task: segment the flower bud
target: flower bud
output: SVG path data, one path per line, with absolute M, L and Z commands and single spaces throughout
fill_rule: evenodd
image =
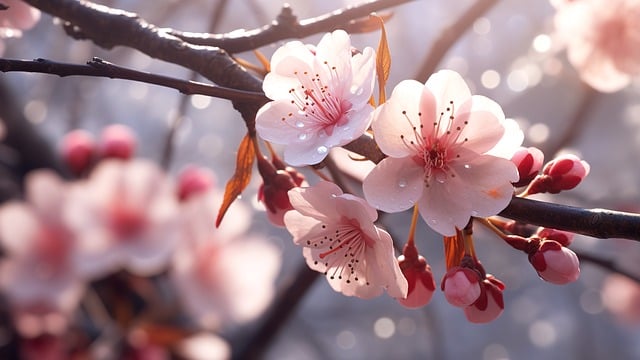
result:
M 489 273 L 481 283 L 482 291 L 478 299 L 471 305 L 464 308 L 465 315 L 470 322 L 475 323 L 487 323 L 493 321 L 501 315 L 504 309 L 504 301 L 503 296 L 504 284 Z
M 399 266 L 408 283 L 408 291 L 405 299 L 397 299 L 400 304 L 408 308 L 418 308 L 427 305 L 430 301 L 435 291 L 435 283 L 431 269 L 423 256 L 417 254 L 417 250 L 414 245 L 407 244 L 404 249 L 403 254 L 398 257 Z
M 539 250 L 529 256 L 529 261 L 542 279 L 549 282 L 560 285 L 570 283 L 578 279 L 580 273 L 578 256 L 568 248 L 562 246 L 559 242 L 552 240 L 545 240 L 540 243 Z
M 103 158 L 117 158 L 127 160 L 133 156 L 137 144 L 137 140 L 135 135 L 129 127 L 121 124 L 114 124 L 103 129 L 100 139 L 100 156 Z
M 551 193 L 559 193 L 560 191 L 573 189 L 588 175 L 590 168 L 589 164 L 585 161 L 579 159 L 576 155 L 568 154 L 559 157 L 551 161 L 544 166 L 542 173 L 533 180 L 527 189 L 528 194 L 542 193 L 546 192 Z
M 177 194 L 180 201 L 187 201 L 191 196 L 206 192 L 214 186 L 215 182 L 215 176 L 210 170 L 202 167 L 198 167 L 193 165 L 189 165 L 182 171 L 178 177 Z
M 513 154 L 511 160 L 517 167 L 519 175 L 519 181 L 513 184 L 515 187 L 519 187 L 527 185 L 537 176 L 542 167 L 544 159 L 544 154 L 538 148 L 532 147 L 527 148 L 521 147 Z
M 457 266 L 448 270 L 441 283 L 441 288 L 444 292 L 446 300 L 451 304 L 457 307 L 465 307 L 474 303 L 479 297 L 481 293 L 480 276 L 477 271 L 470 268 Z
M 569 246 L 572 242 L 575 234 L 570 232 L 553 229 L 540 227 L 536 233 L 536 236 L 543 240 L 555 240 L 563 246 Z
M 61 144 L 61 153 L 63 161 L 72 173 L 77 176 L 87 172 L 92 164 L 94 156 L 96 152 L 96 144 L 93 136 L 88 131 L 77 129 L 66 134 L 63 138 Z
M 258 190 L 258 200 L 264 203 L 267 210 L 267 217 L 272 224 L 277 226 L 284 227 L 284 214 L 288 211 L 293 209 L 288 196 L 288 191 L 297 186 L 289 172 L 277 169 L 272 163 L 262 156 L 258 161 L 258 169 L 263 179 L 263 183 Z

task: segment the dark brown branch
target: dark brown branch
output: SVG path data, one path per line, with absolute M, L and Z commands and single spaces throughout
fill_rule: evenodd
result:
M 292 38 L 301 38 L 323 32 L 329 32 L 339 28 L 347 30 L 358 30 L 359 26 L 353 23 L 354 19 L 366 17 L 371 13 L 387 8 L 409 2 L 414 0 L 376 0 L 343 8 L 311 19 L 298 20 L 289 6 L 285 4 L 276 19 L 272 23 L 261 28 L 224 34 L 210 34 L 187 32 L 180 32 L 176 30 L 166 29 L 170 33 L 192 44 L 214 46 L 224 49 L 230 53 L 236 53 L 251 50 L 282 40 Z
M 416 75 L 416 79 L 420 81 L 426 81 L 429 76 L 433 73 L 448 51 L 467 30 L 472 25 L 474 21 L 496 4 L 498 0 L 477 0 L 474 4 L 469 7 L 456 21 L 445 28 L 441 31 L 439 36 L 434 42 L 427 54 L 427 57 Z
M 84 76 L 103 77 L 136 81 L 175 89 L 186 95 L 193 95 L 198 94 L 232 100 L 238 100 L 266 102 L 267 99 L 262 92 L 255 92 L 238 90 L 192 81 L 187 81 L 170 77 L 125 68 L 94 57 L 85 65 L 56 62 L 40 58 L 32 61 L 24 60 L 0 59 L 0 72 L 25 72 L 53 74 L 61 77 L 72 76 Z
M 604 209 L 587 209 L 521 198 L 513 198 L 510 204 L 499 215 L 515 220 L 530 224 L 563 230 L 598 238 L 621 238 L 640 241 L 640 214 L 629 213 Z

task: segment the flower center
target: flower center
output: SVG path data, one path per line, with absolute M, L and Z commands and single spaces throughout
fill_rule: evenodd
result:
M 136 236 L 141 233 L 147 222 L 145 215 L 141 210 L 128 205 L 120 203 L 112 204 L 110 215 L 110 224 L 112 227 L 114 234 L 120 239 L 127 239 Z

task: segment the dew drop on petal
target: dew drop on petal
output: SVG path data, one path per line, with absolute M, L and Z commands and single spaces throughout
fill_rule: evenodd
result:
M 328 148 L 324 146 L 319 146 L 316 150 L 318 154 L 326 154 L 328 150 Z
M 469 164 L 465 164 L 464 167 L 466 169 L 470 169 L 470 165 Z
M 400 180 L 399 178 L 397 185 L 401 188 L 405 188 L 408 184 L 407 180 L 403 178 L 401 178 Z
M 307 134 L 305 133 L 301 133 L 298 135 L 298 139 L 301 140 L 306 140 L 307 138 Z
M 437 182 L 442 184 L 445 183 L 447 176 L 444 172 L 437 172 L 434 176 Z
M 299 128 L 303 128 L 305 126 L 303 122 L 301 121 L 297 121 L 295 124 L 296 127 Z

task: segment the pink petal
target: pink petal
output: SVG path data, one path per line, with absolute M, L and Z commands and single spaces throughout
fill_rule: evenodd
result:
M 382 160 L 369 174 L 364 180 L 363 185 L 363 189 L 366 200 L 375 207 L 386 212 L 396 212 L 405 210 L 411 208 L 420 197 L 423 191 L 424 185 L 424 169 L 410 158 L 391 158 L 389 157 Z
M 456 234 L 456 227 L 461 229 L 468 223 L 470 216 L 470 205 L 465 202 L 453 201 L 449 186 L 436 182 L 432 182 L 431 186 L 426 188 L 418 203 L 420 214 L 429 227 L 441 234 L 447 236 L 452 236 Z
M 380 278 L 379 282 L 383 284 L 389 296 L 400 299 L 406 298 L 408 291 L 408 283 L 400 268 L 396 259 L 391 236 L 384 230 L 378 228 L 378 233 L 380 238 L 373 250 L 374 254 L 370 257 L 369 261 L 378 265 L 373 267 L 373 274 L 377 273 Z M 370 280 L 372 283 L 376 280 Z
M 486 154 L 504 158 L 510 160 L 519 149 L 524 139 L 524 134 L 518 123 L 512 119 L 508 118 L 502 123 L 505 130 L 503 135 L 499 142 L 491 149 L 484 154 Z M 533 152 L 535 157 L 539 153 Z M 542 159 L 540 159 L 540 163 L 542 163 Z
M 41 225 L 32 208 L 21 202 L 9 202 L 0 207 L 0 242 L 5 250 L 10 254 L 26 254 L 34 243 L 38 234 L 41 229 Z
M 298 107 L 290 102 L 290 100 L 279 100 L 270 102 L 261 107 L 258 112 L 256 118 L 256 129 L 259 135 L 265 140 L 279 144 L 304 143 L 309 140 L 301 140 L 302 134 L 307 134 L 307 129 L 301 126 L 307 123 L 306 118 L 298 113 Z
M 504 119 L 504 115 L 499 105 L 493 101 L 483 96 L 473 96 L 470 101 L 464 104 L 455 115 L 456 117 L 453 127 L 460 126 L 462 129 L 458 139 L 469 139 L 462 145 L 467 149 L 480 154 L 484 153 L 493 148 L 500 140 L 505 132 L 503 123 Z M 462 124 L 465 120 L 467 124 Z
M 349 35 L 343 30 L 336 30 L 330 33 L 325 34 L 320 41 L 316 49 L 316 58 L 326 67 L 323 62 L 328 60 L 328 66 L 337 68 L 334 71 L 341 77 L 351 77 L 349 63 L 351 56 L 351 44 Z
M 353 104 L 364 104 L 368 102 L 374 88 L 376 71 L 375 70 L 375 55 L 375 51 L 371 47 L 366 47 L 362 53 L 356 54 L 351 58 L 351 67 L 353 74 L 351 89 L 344 88 L 350 93 L 342 95 L 345 98 L 350 98 Z
M 431 92 L 436 100 L 437 104 L 436 110 L 438 114 L 445 111 L 446 108 L 451 106 L 450 102 L 453 101 L 454 109 L 459 107 L 471 98 L 471 93 L 465 81 L 457 72 L 449 70 L 441 70 L 430 76 L 425 85 Z
M 322 227 L 323 222 L 321 220 L 308 216 L 304 215 L 297 211 L 288 211 L 284 217 L 285 226 L 293 238 L 293 242 L 298 245 L 305 246 L 310 246 L 320 239 L 322 239 L 327 230 Z
M 415 140 L 416 132 L 414 128 L 419 129 L 422 121 L 426 128 L 430 129 L 434 120 L 435 110 L 435 99 L 428 89 L 422 84 L 414 80 L 404 80 L 395 87 L 390 98 L 375 111 L 372 126 L 377 144 L 384 153 L 392 157 L 405 157 L 413 154 L 414 150 L 407 145 L 409 141 Z
M 335 197 L 343 194 L 342 190 L 335 184 L 326 181 L 322 181 L 313 187 L 303 188 L 294 188 L 289 191 L 289 198 L 294 209 L 304 215 L 312 217 L 320 220 L 336 218 L 337 216 L 335 206 Z M 285 224 L 287 221 L 287 215 L 285 215 Z
M 378 218 L 378 214 L 375 208 L 374 208 L 367 202 L 363 199 L 359 197 L 355 196 L 351 194 L 344 194 L 337 198 L 337 202 L 336 207 L 340 213 L 349 216 L 353 216 L 357 214 L 364 214 L 363 219 L 370 223 L 374 222 Z

